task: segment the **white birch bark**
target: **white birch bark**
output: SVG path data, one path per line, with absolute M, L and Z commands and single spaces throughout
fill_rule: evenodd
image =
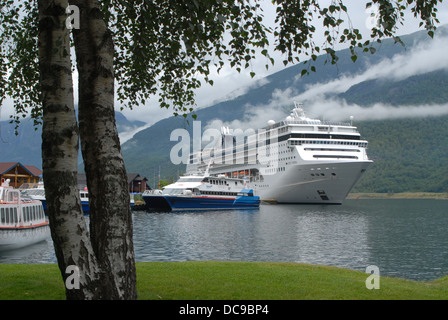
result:
M 113 299 L 136 299 L 136 277 L 133 244 L 133 233 L 132 218 L 126 172 L 115 121 L 114 100 L 114 71 L 113 66 L 114 48 L 111 34 L 103 19 L 97 0 L 71 0 L 70 5 L 76 5 L 80 10 L 80 29 L 73 30 L 79 79 L 79 124 L 82 150 L 89 192 L 90 208 L 90 230 L 93 249 L 101 267 L 109 277 L 104 287 L 107 296 Z
M 67 266 L 73 265 L 79 268 L 80 274 L 80 289 L 66 289 L 66 295 L 68 299 L 94 299 L 97 295 L 96 285 L 100 280 L 100 271 L 90 241 L 86 223 L 82 212 L 77 185 L 77 160 L 79 143 L 78 134 L 78 128 L 74 109 L 69 40 L 69 34 L 65 24 L 66 19 L 65 10 L 68 4 L 66 0 L 39 0 L 39 54 L 40 82 L 43 106 L 43 118 L 42 149 L 44 182 L 52 237 L 59 266 L 64 282 L 69 274 L 66 273 Z

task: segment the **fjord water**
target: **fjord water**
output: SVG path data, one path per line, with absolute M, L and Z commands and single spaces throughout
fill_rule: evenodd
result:
M 371 265 L 378 266 L 381 275 L 397 277 L 414 280 L 433 280 L 448 274 L 448 201 L 423 199 L 395 200 L 390 199 L 376 200 L 347 200 L 341 205 L 332 206 L 314 205 L 262 205 L 258 210 L 245 210 L 163 213 L 139 211 L 133 213 L 134 225 L 134 247 L 137 261 L 185 261 L 189 260 L 297 262 L 341 267 L 365 272 L 366 268 Z M 51 239 L 31 247 L 9 252 L 0 253 L 0 263 L 56 263 Z

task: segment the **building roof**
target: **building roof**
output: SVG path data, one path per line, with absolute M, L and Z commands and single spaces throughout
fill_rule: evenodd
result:
M 131 183 L 131 181 L 141 181 L 146 180 L 146 181 L 149 179 L 145 179 L 147 178 L 141 176 L 137 173 L 127 173 L 128 184 L 129 183 Z
M 3 174 L 9 171 L 13 168 L 19 165 L 27 170 L 30 175 L 38 177 L 38 176 L 42 175 L 42 171 L 36 167 L 31 165 L 24 165 L 19 162 L 2 162 L 4 163 L 0 163 L 0 174 Z

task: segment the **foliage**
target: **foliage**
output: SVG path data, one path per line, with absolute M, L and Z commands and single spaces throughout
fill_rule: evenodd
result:
M 382 193 L 393 192 L 448 192 L 448 150 L 444 146 L 448 145 L 448 132 L 447 128 L 448 116 L 432 117 L 360 122 L 356 124 L 362 134 L 369 142 L 368 156 L 375 162 L 369 168 L 353 190 L 353 192 L 378 192 Z
M 0 6 L 0 108 L 7 97 L 13 100 L 16 114 L 11 116 L 11 122 L 15 122 L 17 127 L 21 118 L 25 118 L 28 112 L 30 112 L 35 124 L 41 124 L 42 111 L 40 106 L 38 57 L 37 46 L 37 37 L 38 33 L 37 24 L 38 17 L 37 0 L 26 0 L 17 2 L 13 0 L 1 0 Z
M 266 67 L 273 63 L 267 35 L 273 34 L 276 40 L 272 48 L 285 54 L 284 64 L 299 62 L 303 53 L 314 62 L 320 53 L 326 53 L 332 64 L 339 60 L 333 45 L 346 42 L 349 46 L 352 60 L 356 62 L 358 55 L 356 49 L 374 53 L 373 43 L 394 35 L 398 25 L 402 23 L 404 10 L 410 7 L 415 16 L 432 36 L 437 24 L 437 5 L 441 0 L 424 1 L 420 0 L 395 1 L 377 0 L 367 3 L 367 7 L 378 5 L 380 13 L 378 25 L 373 28 L 369 40 L 365 41 L 359 31 L 350 22 L 344 0 L 332 0 L 326 8 L 317 1 L 272 1 L 276 12 L 276 25 L 273 29 L 264 25 L 261 0 L 250 2 L 242 0 L 199 0 L 193 1 L 161 0 L 111 1 L 101 1 L 105 18 L 113 35 L 116 50 L 115 61 L 116 92 L 118 100 L 126 106 L 131 107 L 145 103 L 149 98 L 159 97 L 160 107 L 171 107 L 175 115 L 182 114 L 185 118 L 194 108 L 194 91 L 204 82 L 212 85 L 211 68 L 219 72 L 227 63 L 238 72 L 251 68 L 252 62 L 259 53 L 266 58 Z M 12 117 L 17 124 L 29 111 L 37 124 L 42 115 L 38 82 L 37 29 L 37 0 L 26 0 L 18 2 L 11 0 L 1 0 L 0 33 L 0 105 L 8 98 L 12 98 L 17 113 Z M 324 27 L 325 43 L 316 45 L 313 37 L 318 22 Z M 311 63 L 301 71 L 302 76 L 317 69 Z M 256 74 L 250 69 L 251 77 Z

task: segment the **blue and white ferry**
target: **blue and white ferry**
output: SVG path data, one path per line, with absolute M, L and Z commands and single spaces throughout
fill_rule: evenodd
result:
M 254 191 L 247 188 L 245 179 L 237 178 L 232 178 L 225 175 L 210 176 L 207 171 L 203 175 L 195 174 L 180 177 L 180 179 L 174 183 L 166 186 L 163 190 L 149 190 L 144 192 L 142 196 L 148 209 L 152 210 L 169 211 L 211 210 L 248 209 L 254 209 L 259 208 L 260 202 L 260 198 L 254 195 Z

